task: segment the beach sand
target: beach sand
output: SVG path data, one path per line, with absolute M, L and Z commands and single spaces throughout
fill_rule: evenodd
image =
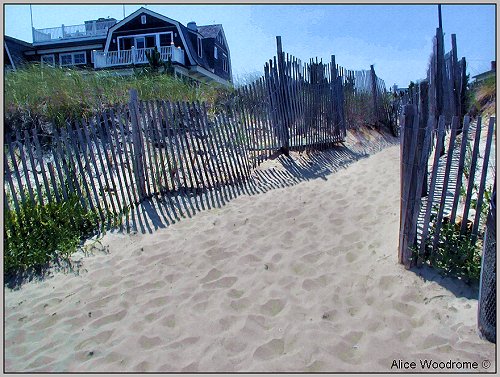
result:
M 17 290 L 5 289 L 5 371 L 138 372 L 144 371 L 295 372 L 343 371 L 366 372 L 402 372 L 392 364 L 399 360 L 416 363 L 416 372 L 421 372 L 420 360 L 478 362 L 479 372 L 495 371 L 495 345 L 480 339 L 477 333 L 477 291 L 456 280 L 444 278 L 428 269 L 409 271 L 397 263 L 400 188 L 399 167 L 400 147 L 395 145 L 329 174 L 255 195 L 241 195 L 222 207 L 200 212 L 194 216 L 148 234 L 107 234 L 101 241 L 104 251 L 84 258 L 78 274 L 56 272 L 52 278 L 25 283 Z M 493 364 L 486 370 L 482 367 L 483 359 Z

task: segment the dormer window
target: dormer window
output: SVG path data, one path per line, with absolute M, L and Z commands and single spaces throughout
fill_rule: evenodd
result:
M 218 50 L 216 46 L 214 46 L 214 58 L 217 59 L 218 59 Z
M 141 18 L 141 24 L 146 24 L 146 15 L 142 15 Z
M 199 35 L 197 41 L 198 41 L 197 46 L 198 56 L 201 57 L 202 57 L 202 39 Z

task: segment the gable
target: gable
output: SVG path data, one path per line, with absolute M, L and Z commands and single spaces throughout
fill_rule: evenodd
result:
M 133 32 L 137 32 L 137 29 L 131 29 L 132 28 L 137 26 L 137 20 L 143 26 L 147 25 L 150 21 L 152 26 L 155 23 L 163 21 L 163 27 L 166 28 L 175 28 L 176 31 L 181 40 L 187 54 L 188 60 L 192 63 L 196 62 L 193 58 L 192 49 L 188 48 L 185 36 L 181 29 L 182 25 L 178 22 L 162 15 L 141 7 L 141 8 L 113 26 L 109 29 L 105 47 L 105 51 L 108 51 L 115 32 L 119 29 L 118 33 L 123 33 L 125 29 Z M 140 19 L 142 15 L 146 15 L 146 25 L 142 24 Z M 130 23 L 130 30 L 125 26 Z M 155 30 L 161 29 L 162 27 L 160 27 Z M 147 33 L 147 29 L 143 32 Z M 149 28 L 151 31 L 152 27 Z
M 141 12 L 126 23 L 113 30 L 113 33 L 140 32 L 146 32 L 152 29 L 157 30 L 157 29 L 166 27 L 175 28 L 175 25 L 166 21 L 144 12 Z M 145 24 L 142 23 L 143 15 L 146 22 Z

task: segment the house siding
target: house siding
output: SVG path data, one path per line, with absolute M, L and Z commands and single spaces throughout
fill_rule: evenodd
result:
M 118 28 L 112 33 L 109 46 L 108 51 L 118 51 L 118 37 L 130 36 L 151 33 L 172 32 L 173 36 L 174 46 L 180 46 L 184 51 L 184 58 L 187 63 L 189 60 L 186 51 L 187 50 L 183 43 L 176 26 L 167 22 L 148 15 L 146 15 L 146 24 L 141 24 L 141 14 L 140 14 L 124 25 Z
M 59 67 L 60 55 L 66 53 L 84 51 L 86 55 L 86 63 L 75 67 L 89 68 L 93 70 L 92 55 L 93 50 L 105 51 L 108 42 L 107 51 L 118 51 L 118 38 L 144 34 L 153 34 L 165 32 L 171 32 L 175 47 L 180 47 L 184 52 L 184 69 L 188 75 L 193 71 L 193 77 L 200 79 L 198 67 L 202 67 L 224 80 L 231 81 L 231 64 L 227 47 L 215 40 L 219 29 L 219 36 L 222 32 L 222 25 L 209 25 L 203 26 L 205 35 L 201 32 L 194 32 L 178 22 L 145 9 L 143 7 L 124 21 L 119 22 L 115 30 L 106 36 L 82 40 L 64 40 L 48 43 L 38 43 L 34 45 L 5 36 L 5 42 L 10 41 L 8 48 L 17 67 L 16 57 L 23 61 L 40 63 L 42 55 L 53 55 L 55 63 Z M 229 72 L 223 71 L 222 58 L 224 53 L 228 56 Z M 203 49 L 202 58 L 198 54 L 198 36 L 202 37 Z M 218 59 L 214 59 L 214 46 L 218 46 L 219 54 Z M 146 16 L 146 24 L 141 23 L 141 16 Z M 126 68 L 125 66 L 117 66 L 113 69 Z M 69 48 L 74 51 L 63 51 Z M 210 76 L 208 73 L 203 75 Z

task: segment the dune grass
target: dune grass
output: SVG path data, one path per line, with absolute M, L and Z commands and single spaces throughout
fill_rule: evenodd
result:
M 172 101 L 196 101 L 205 102 L 210 105 L 215 105 L 220 98 L 232 91 L 217 84 L 197 84 L 166 74 L 142 74 L 139 69 L 132 75 L 127 76 L 119 75 L 111 71 L 90 71 L 66 68 L 43 67 L 37 64 L 32 64 L 20 70 L 7 72 L 5 76 L 5 99 L 6 123 L 27 123 L 22 120 L 15 120 L 27 116 L 57 123 L 62 123 L 67 119 L 85 116 L 115 104 L 123 104 L 129 102 L 129 89 L 136 89 L 141 100 L 161 99 Z

